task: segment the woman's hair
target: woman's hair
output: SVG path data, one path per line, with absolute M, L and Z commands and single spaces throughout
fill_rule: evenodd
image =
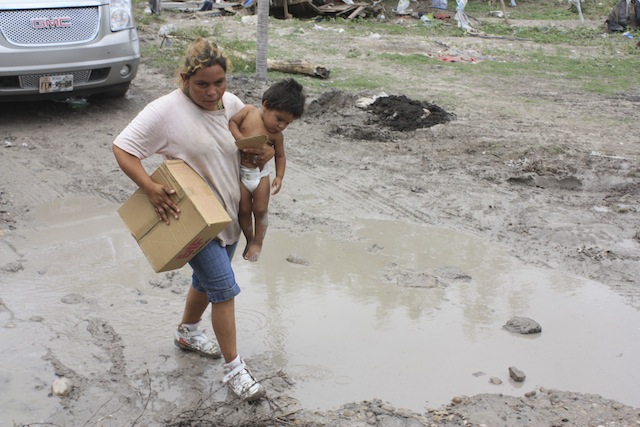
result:
M 226 73 L 228 68 L 232 68 L 229 60 L 220 48 L 214 43 L 201 37 L 199 37 L 192 42 L 187 48 L 184 55 L 184 62 L 178 70 L 178 76 L 184 75 L 187 79 L 194 75 L 198 70 L 210 67 L 218 64 Z

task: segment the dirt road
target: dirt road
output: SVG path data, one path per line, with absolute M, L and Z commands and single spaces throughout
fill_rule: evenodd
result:
M 180 425 L 181 420 L 203 420 L 212 414 L 230 425 L 290 423 L 337 425 L 585 425 L 639 426 L 640 410 L 599 396 L 539 388 L 527 397 L 492 394 L 458 398 L 452 405 L 421 414 L 403 410 L 376 401 L 349 403 L 334 411 L 313 412 L 310 408 L 297 408 L 288 394 L 291 385 L 286 372 L 273 372 L 258 359 L 255 367 L 276 391 L 273 399 L 258 406 L 204 402 L 184 392 L 201 376 L 208 377 L 205 367 L 170 358 L 148 361 L 144 355 L 159 348 L 174 319 L 164 318 L 156 307 L 178 312 L 185 278 L 170 275 L 115 300 L 100 283 L 116 283 L 124 277 L 113 266 L 136 253 L 134 247 L 115 238 L 116 247 L 83 246 L 84 237 L 65 228 L 68 244 L 52 243 L 56 232 L 42 206 L 62 218 L 85 212 L 100 217 L 126 199 L 134 186 L 117 168 L 109 147 L 115 136 L 147 102 L 175 88 L 173 80 L 143 65 L 126 99 L 95 102 L 44 103 L 0 106 L 0 320 L 3 328 L 2 360 L 20 361 L 21 367 L 0 365 L 0 374 L 12 392 L 2 395 L 0 426 L 49 422 L 56 425 Z M 378 74 L 392 77 L 384 92 L 436 105 L 451 115 L 452 121 L 413 130 L 394 130 L 395 110 L 381 116 L 356 106 L 357 100 L 380 92 L 351 94 L 324 87 L 311 90 L 306 116 L 287 131 L 288 177 L 283 195 L 272 199 L 270 229 L 295 234 L 318 232 L 346 242 L 356 240 L 355 218 L 384 219 L 461 231 L 506 246 L 510 254 L 530 266 L 566 272 L 593 281 L 618 293 L 626 305 L 640 310 L 640 175 L 638 167 L 640 145 L 635 118 L 640 104 L 640 91 L 613 96 L 584 92 L 577 83 L 555 81 L 551 76 L 483 78 L 447 67 L 431 66 L 421 75 L 380 62 Z M 371 66 L 366 54 L 354 55 L 352 50 L 442 54 L 458 52 L 481 54 L 494 48 L 519 50 L 531 48 L 530 43 L 474 39 L 410 40 L 407 36 L 355 37 L 332 30 L 333 50 L 330 56 L 317 47 L 319 37 L 288 37 L 298 30 L 284 24 L 274 30 L 295 54 L 316 51 L 315 59 L 333 69 L 338 80 L 345 56 L 351 58 L 345 73 L 357 73 Z M 266 84 L 232 76 L 228 87 L 246 102 L 257 104 Z M 138 318 L 129 326 L 109 314 L 121 304 L 132 312 L 146 306 L 153 328 Z M 70 377 L 76 386 L 69 397 L 47 397 L 54 376 Z M 250 38 L 252 25 L 234 18 L 219 18 L 225 33 Z M 145 42 L 156 43 L 157 27 L 142 33 Z M 571 49 L 574 55 L 594 55 L 587 47 Z M 301 31 L 316 34 L 321 31 L 308 22 Z M 93 253 L 115 253 L 108 263 Z M 136 339 L 140 328 L 145 328 L 145 344 Z M 193 25 L 193 19 L 178 18 L 176 24 Z M 58 291 L 48 287 L 49 279 L 61 285 Z M 127 270 L 128 280 L 141 272 Z M 631 333 L 637 325 L 621 325 Z M 201 407 L 207 414 L 190 411 Z

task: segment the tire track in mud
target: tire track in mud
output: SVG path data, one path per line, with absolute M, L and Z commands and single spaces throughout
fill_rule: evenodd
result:
M 126 372 L 125 374 L 126 363 L 124 355 L 124 345 L 121 338 L 106 320 L 96 318 L 92 318 L 88 320 L 87 330 L 91 335 L 96 346 L 104 350 L 111 362 L 111 366 L 108 371 L 110 375 L 114 376 L 120 380 L 126 380 Z
M 353 217 L 363 216 L 406 221 L 431 226 L 449 223 L 451 228 L 476 232 L 483 229 L 480 225 L 465 222 L 464 214 L 441 205 L 448 194 L 467 192 L 469 197 L 481 197 L 488 191 L 485 184 L 478 184 L 476 176 L 465 177 L 469 170 L 462 174 L 448 177 L 448 173 L 432 164 L 434 154 L 427 151 L 417 154 L 422 142 L 416 135 L 396 135 L 397 141 L 359 141 L 348 139 L 333 142 L 337 154 L 335 158 L 314 155 L 313 145 L 325 143 L 323 137 L 316 141 L 305 141 L 304 136 L 308 134 L 315 135 L 324 133 L 322 129 L 295 129 L 292 133 L 297 142 L 291 146 L 288 167 L 292 175 L 304 177 L 305 182 L 296 184 L 303 189 L 311 186 L 323 189 L 314 193 L 327 194 L 327 202 L 334 200 L 338 208 L 347 206 Z M 387 178 L 379 179 L 381 169 Z M 430 146 L 429 150 L 438 150 L 438 146 Z M 336 118 L 339 123 L 345 118 Z M 349 153 L 340 158 L 340 153 Z M 460 166 L 456 161 L 454 168 Z
M 324 173 L 313 171 L 319 167 L 312 162 L 296 159 L 295 163 L 291 161 L 287 165 L 297 175 L 304 176 L 307 181 L 324 188 L 323 192 L 329 196 L 325 199 L 330 205 L 334 200 L 338 206 L 349 206 L 355 218 L 361 214 L 368 215 L 377 215 L 396 220 L 401 219 L 410 219 L 420 223 L 433 223 L 433 217 L 427 213 L 398 203 L 396 199 L 380 193 L 378 189 L 356 184 L 357 179 L 338 177 L 332 172 Z
M 99 375 L 86 376 L 66 365 L 53 352 L 50 348 L 45 359 L 53 365 L 57 375 L 69 378 L 73 381 L 73 391 L 68 397 L 77 401 L 84 401 L 83 409 L 75 413 L 75 422 L 87 423 L 94 419 L 112 418 L 115 413 L 124 412 L 127 418 L 133 418 L 138 412 L 143 399 L 147 399 L 132 382 L 138 377 L 127 375 L 124 351 L 125 346 L 120 336 L 107 320 L 99 318 L 89 318 L 87 322 L 87 331 L 91 337 L 91 343 L 101 350 L 106 355 L 105 359 L 110 362 L 110 367 Z M 99 364 L 102 357 L 96 355 Z

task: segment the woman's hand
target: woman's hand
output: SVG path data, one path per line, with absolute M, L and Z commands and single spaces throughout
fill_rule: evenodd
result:
M 140 159 L 116 146 L 112 145 L 113 151 L 117 161 L 122 170 L 144 191 L 157 214 L 167 224 L 171 223 L 168 214 L 177 219 L 180 211 L 177 205 L 168 197 L 176 191 L 154 182 L 146 172 L 142 164 Z
M 252 164 L 262 169 L 266 163 L 274 157 L 275 153 L 275 149 L 270 144 L 266 144 L 262 146 L 264 147 L 258 149 L 254 148 L 247 148 L 242 150 L 245 155 L 245 158 L 250 159 Z
M 150 202 L 161 219 L 164 222 L 168 225 L 170 224 L 170 220 L 169 216 L 173 216 L 175 219 L 179 219 L 180 208 L 171 200 L 170 195 L 175 194 L 175 190 L 174 190 L 152 181 L 144 190 L 148 197 Z

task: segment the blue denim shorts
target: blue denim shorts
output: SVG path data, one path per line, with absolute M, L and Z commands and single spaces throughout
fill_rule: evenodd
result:
M 194 257 L 189 263 L 193 270 L 192 279 L 192 287 L 196 290 L 207 294 L 209 302 L 217 303 L 229 300 L 233 298 L 240 293 L 240 289 L 235 279 L 235 275 L 231 266 L 231 261 L 237 246 L 237 242 L 232 245 L 222 246 L 218 240 L 213 240 Z

